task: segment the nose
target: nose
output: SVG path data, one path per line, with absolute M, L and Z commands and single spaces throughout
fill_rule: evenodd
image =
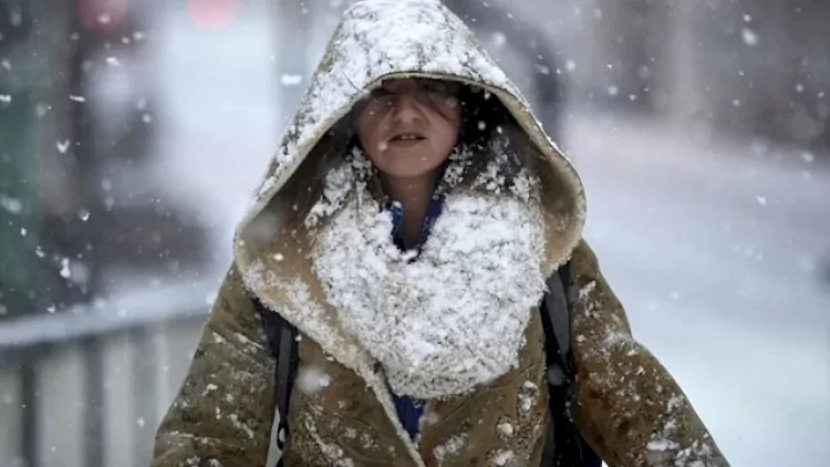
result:
M 392 105 L 393 105 L 393 117 L 396 122 L 401 123 L 410 123 L 418 120 L 421 116 L 418 102 L 411 92 L 401 92 L 396 95 Z

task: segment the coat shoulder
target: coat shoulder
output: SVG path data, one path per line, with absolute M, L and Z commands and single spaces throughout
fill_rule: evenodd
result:
M 728 465 L 713 439 L 677 382 L 653 354 L 633 337 L 625 310 L 601 272 L 597 256 L 586 241 L 582 240 L 574 250 L 571 258 L 572 278 L 572 348 L 577 370 L 575 389 L 574 419 L 582 434 L 609 466 L 673 466 L 677 465 L 722 466 Z
M 236 269 L 231 268 L 221 287 L 210 314 L 204 326 L 187 375 L 176 398 L 170 407 L 157 433 L 152 467 L 188 465 L 212 465 L 216 462 L 229 466 L 262 465 L 267 456 L 274 413 L 274 379 L 275 363 L 265 338 L 257 310 Z

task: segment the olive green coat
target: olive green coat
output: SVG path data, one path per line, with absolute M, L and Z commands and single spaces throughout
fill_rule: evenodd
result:
M 623 309 L 602 276 L 593 253 L 584 241 L 574 250 L 572 260 L 573 290 L 579 291 L 574 307 L 572 347 L 577 364 L 576 403 L 573 417 L 581 433 L 609 466 L 724 466 L 728 464 L 677 384 L 649 351 L 633 339 Z M 275 412 L 273 378 L 275 363 L 261 328 L 260 318 L 236 268 L 230 271 L 207 322 L 188 375 L 179 394 L 159 430 L 153 466 L 164 467 L 187 465 L 262 466 L 267 456 L 270 432 Z M 310 396 L 296 390 L 291 405 L 292 447 L 297 449 L 287 455 L 287 465 L 337 465 L 326 455 L 341 448 L 343 459 L 351 459 L 355 465 L 416 465 L 402 460 L 405 450 L 395 428 L 370 389 L 355 373 L 327 357 L 311 339 L 300 340 L 301 364 L 315 366 L 332 377 L 331 387 Z M 487 465 L 487 454 L 502 447 L 514 447 L 519 442 L 540 447 L 539 433 L 506 435 L 497 428 L 504 414 L 523 416 L 519 396 L 522 385 L 504 383 L 522 373 L 523 381 L 535 381 L 541 389 L 546 387 L 539 367 L 544 358 L 539 343 L 541 326 L 530 326 L 536 330 L 523 352 L 521 369 L 469 398 L 458 420 L 486 419 L 474 428 L 463 422 L 429 432 L 434 439 L 450 439 L 462 426 L 471 438 L 487 441 L 462 461 L 456 458 L 444 465 Z M 440 441 L 426 438 L 420 443 L 427 465 L 439 465 L 433 456 Z M 310 432 L 302 421 L 307 417 L 318 420 L 317 426 L 328 427 L 324 432 Z M 544 399 L 526 417 L 545 418 Z M 459 401 L 451 401 L 438 411 L 451 414 Z M 329 452 L 319 449 L 317 436 L 332 448 Z M 532 458 L 539 459 L 540 453 L 532 452 Z M 333 423 L 318 422 L 325 417 Z
M 319 376 L 314 390 L 306 390 L 300 381 L 292 394 L 288 417 L 292 438 L 283 457 L 286 465 L 383 466 L 540 465 L 549 420 L 544 337 L 537 313 L 532 313 L 516 368 L 470 394 L 428 403 L 417 443 L 410 438 L 400 423 L 381 366 L 338 322 L 337 311 L 327 302 L 309 256 L 320 227 L 305 222 L 309 211 L 301 196 L 320 171 L 342 166 L 352 107 L 384 78 L 406 76 L 447 79 L 475 86 L 494 96 L 516 127 L 508 132 L 511 149 L 521 154 L 539 181 L 538 194 L 545 229 L 544 256 L 538 260 L 545 277 L 569 260 L 572 266 L 572 348 L 577 370 L 572 411 L 577 428 L 609 466 L 724 466 L 728 464 L 675 381 L 652 355 L 632 338 L 624 310 L 600 273 L 595 256 L 582 238 L 586 209 L 583 187 L 573 167 L 546 135 L 520 93 L 482 49 L 465 25 L 435 0 L 366 0 L 356 2 L 344 15 L 293 122 L 251 206 L 238 227 L 234 246 L 235 260 L 207 322 L 189 372 L 158 432 L 153 466 L 262 466 L 266 461 L 274 415 L 274 360 L 262 330 L 254 298 L 296 326 L 299 332 L 299 379 L 310 370 Z

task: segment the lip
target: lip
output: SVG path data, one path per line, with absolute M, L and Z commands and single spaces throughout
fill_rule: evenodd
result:
M 402 129 L 393 134 L 387 139 L 387 143 L 390 144 L 406 146 L 413 145 L 426 140 L 426 136 L 422 132 L 406 129 Z M 403 140 L 398 138 L 405 135 L 415 136 L 415 139 L 407 139 Z
M 393 139 L 388 142 L 388 146 L 393 147 L 406 148 L 415 146 L 425 141 L 426 141 L 425 137 L 420 139 L 402 140 L 395 140 Z

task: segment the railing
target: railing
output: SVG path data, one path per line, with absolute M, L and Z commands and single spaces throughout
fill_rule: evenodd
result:
M 211 300 L 206 294 L 216 292 L 217 283 L 200 282 L 160 287 L 123 296 L 117 299 L 79 306 L 61 312 L 0 322 L 0 465 L 12 467 L 93 467 L 126 466 L 145 467 L 149 464 L 154 431 L 177 391 L 187 369 Z

